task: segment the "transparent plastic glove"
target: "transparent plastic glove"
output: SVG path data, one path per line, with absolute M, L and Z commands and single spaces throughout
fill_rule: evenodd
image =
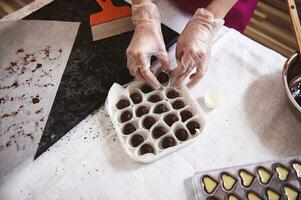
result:
M 175 69 L 170 73 L 173 78 L 173 82 L 174 86 L 179 87 L 187 76 L 195 69 L 195 72 L 190 75 L 190 79 L 187 85 L 189 87 L 194 86 L 202 77 L 206 71 L 214 36 L 217 31 L 221 28 L 224 23 L 224 20 L 214 18 L 212 13 L 202 8 L 201 8 L 196 11 L 194 15 L 184 29 L 177 41 L 176 52 L 176 57 L 178 65 L 176 69 Z
M 167 73 L 170 71 L 169 64 L 169 60 L 168 55 L 166 51 L 161 30 L 161 25 L 159 12 L 155 4 L 151 3 L 144 3 L 132 6 L 132 19 L 135 26 L 135 31 L 133 37 L 129 46 L 127 49 L 127 62 L 128 68 L 131 74 L 141 80 L 145 80 L 155 88 L 159 88 L 160 84 L 150 69 L 150 64 L 151 56 L 156 56 L 161 63 L 161 65 Z

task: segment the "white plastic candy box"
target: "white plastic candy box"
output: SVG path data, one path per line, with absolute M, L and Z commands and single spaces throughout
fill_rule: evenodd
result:
M 200 108 L 198 103 L 190 96 L 188 88 L 185 85 L 178 89 L 171 88 L 167 77 L 166 83 L 159 90 L 154 90 L 148 86 L 145 82 L 139 81 L 134 81 L 123 87 L 115 82 L 109 91 L 105 106 L 108 113 L 113 124 L 121 144 L 126 153 L 135 161 L 143 163 L 150 163 L 171 153 L 195 141 L 201 134 L 205 127 L 205 120 L 203 112 Z M 132 95 L 136 95 L 136 98 Z

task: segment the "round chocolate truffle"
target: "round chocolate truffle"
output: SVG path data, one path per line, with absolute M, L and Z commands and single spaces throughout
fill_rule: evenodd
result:
M 200 127 L 199 123 L 194 121 L 190 121 L 187 125 L 186 127 L 187 127 L 189 131 L 193 136 L 196 132 L 196 129 L 200 129 Z
M 131 123 L 127 123 L 123 128 L 123 134 L 125 135 L 129 135 L 129 134 L 134 132 L 135 130 L 136 132 L 136 127 Z
M 161 71 L 157 76 L 158 81 L 162 84 L 165 83 L 167 83 L 169 81 L 169 77 L 167 73 Z
M 169 99 L 173 99 L 179 97 L 179 94 L 176 90 L 172 89 L 167 92 L 167 96 Z
M 151 117 L 152 116 L 148 116 L 144 118 L 143 121 L 143 127 L 149 130 L 156 122 L 155 118 Z
M 140 117 L 148 113 L 149 111 L 149 109 L 145 106 L 141 106 L 137 108 L 136 112 L 136 116 L 139 117 Z
M 122 113 L 120 117 L 120 121 L 123 122 L 130 121 L 128 120 L 132 119 L 133 116 L 131 112 L 130 111 L 126 111 Z
M 160 104 L 156 106 L 154 110 L 154 113 L 160 114 L 168 111 L 168 107 L 167 109 L 166 105 L 162 104 Z
M 121 101 L 120 99 L 116 105 L 117 108 L 119 109 L 123 109 L 129 106 L 130 104 L 130 102 L 129 101 L 125 99 L 121 99 Z
M 165 121 L 167 125 L 172 126 L 177 120 L 178 122 L 178 117 L 174 114 L 168 114 L 168 115 L 164 117 L 164 121 Z
M 147 85 L 143 85 L 141 88 L 142 92 L 145 93 L 149 93 L 153 91 L 153 88 L 151 86 Z
M 161 97 L 159 95 L 153 94 L 155 95 L 151 95 L 148 99 L 149 102 L 155 103 L 161 101 Z
M 163 139 L 161 144 L 164 149 L 171 147 L 176 145 L 176 142 L 174 138 L 169 136 L 168 136 Z
M 193 116 L 191 112 L 187 110 L 185 110 L 180 113 L 180 114 L 182 121 L 183 122 L 184 122 L 189 119 Z
M 175 109 L 180 109 L 184 107 L 185 107 L 185 106 L 184 102 L 180 100 L 176 100 L 176 101 L 172 103 L 172 107 Z
M 152 132 L 152 134 L 153 138 L 157 139 L 157 138 L 161 137 L 161 136 L 166 134 L 166 132 L 165 128 L 161 126 L 158 126 L 154 128 Z
M 143 144 L 140 149 L 140 154 L 143 155 L 149 153 L 154 153 L 154 149 L 151 145 L 147 144 Z
M 177 130 L 176 129 L 175 136 L 176 136 L 178 140 L 182 141 L 186 141 L 188 138 L 188 134 L 186 130 L 182 128 L 181 128 Z
M 140 134 L 137 134 L 133 135 L 130 141 L 132 146 L 135 147 L 139 146 L 144 140 L 143 136 L 140 135 Z
M 130 97 L 132 100 L 134 104 L 138 104 L 142 102 L 142 96 L 138 93 L 134 93 L 130 95 Z

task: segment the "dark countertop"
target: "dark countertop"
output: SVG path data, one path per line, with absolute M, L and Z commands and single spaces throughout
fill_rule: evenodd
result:
M 28 16 L 24 19 L 70 21 L 81 22 L 79 30 L 58 90 L 36 154 L 37 157 L 47 150 L 53 144 L 88 115 L 103 104 L 106 98 L 108 90 L 114 82 L 122 84 L 127 83 L 133 79 L 126 67 L 126 56 L 125 51 L 131 39 L 133 32 L 129 32 L 105 39 L 93 42 L 89 22 L 89 16 L 93 13 L 100 11 L 101 9 L 95 0 L 74 0 L 70 1 L 60 0 L 56 0 Z M 162 28 L 165 42 L 168 43 L 176 38 L 177 34 L 163 25 Z M 114 1 L 114 5 L 121 5 L 126 3 L 119 1 Z

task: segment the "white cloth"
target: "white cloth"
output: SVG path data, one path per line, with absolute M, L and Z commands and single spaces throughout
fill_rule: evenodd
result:
M 163 200 L 170 199 L 174 200 L 193 199 L 194 195 L 189 178 L 197 171 L 250 163 L 274 159 L 281 157 L 300 155 L 301 151 L 301 125 L 290 111 L 285 99 L 281 76 L 281 71 L 285 58 L 274 52 L 245 37 L 234 30 L 229 30 L 218 40 L 213 47 L 211 64 L 203 80 L 191 91 L 192 95 L 202 103 L 202 97 L 208 88 L 214 88 L 222 92 L 224 96 L 223 105 L 215 110 L 207 113 L 207 128 L 197 141 L 191 145 L 164 158 L 153 163 L 144 165 L 134 162 L 124 153 L 107 116 L 102 107 L 83 121 L 34 162 L 28 161 L 7 178 L 6 184 L 0 188 L 0 199 L 103 199 L 118 200 L 122 199 L 139 200 Z M 174 56 L 174 51 L 169 54 Z

